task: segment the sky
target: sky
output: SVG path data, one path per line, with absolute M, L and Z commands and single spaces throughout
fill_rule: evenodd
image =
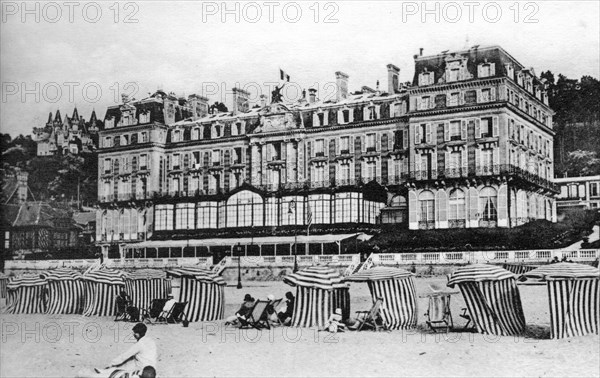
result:
M 298 1 L 214 2 L 210 1 L 36 2 L 2 1 L 0 31 L 0 74 L 1 78 L 0 132 L 13 135 L 32 133 L 32 127 L 44 126 L 49 112 L 72 115 L 74 106 L 87 120 L 93 110 L 103 119 L 107 107 L 119 103 L 121 93 L 140 99 L 159 88 L 179 95 L 202 94 L 231 106 L 231 90 L 235 85 L 249 90 L 256 101 L 259 93 L 269 94 L 282 69 L 291 76 L 288 97 L 294 97 L 300 88 L 317 87 L 321 99 L 331 92 L 337 70 L 349 75 L 349 90 L 354 91 L 365 85 L 375 88 L 378 79 L 384 91 L 387 87 L 387 64 L 392 63 L 401 68 L 400 81 L 411 81 L 414 71 L 414 56 L 423 47 L 423 55 L 437 54 L 445 50 L 458 50 L 476 45 L 500 45 L 522 64 L 533 68 L 538 75 L 546 69 L 575 79 L 585 75 L 600 77 L 600 1 L 585 1 L 458 1 L 454 2 L 390 1 Z

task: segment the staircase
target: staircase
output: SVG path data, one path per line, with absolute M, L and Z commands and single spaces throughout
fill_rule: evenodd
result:
M 227 263 L 227 258 L 223 258 L 219 263 L 212 268 L 212 273 L 216 275 L 219 275 L 223 272 L 226 267 Z
M 355 263 L 353 263 L 345 270 L 344 275 L 346 277 L 358 272 L 366 270 L 372 268 L 374 265 L 373 258 L 372 260 L 372 255 L 368 255 L 370 256 L 363 262 Z

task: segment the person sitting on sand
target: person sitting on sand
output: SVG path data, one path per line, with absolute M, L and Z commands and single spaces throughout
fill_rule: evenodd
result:
M 289 291 L 285 294 L 286 298 L 286 309 L 283 311 L 279 312 L 278 316 L 280 320 L 284 325 L 288 319 L 292 318 L 293 314 L 295 300 L 294 296 L 291 291 L 290 293 Z
M 166 318 L 176 302 L 172 294 L 168 294 L 168 299 L 164 306 L 162 311 L 159 315 L 159 318 Z
M 231 316 L 226 319 L 225 325 L 236 324 L 240 319 L 245 321 L 250 314 L 255 304 L 255 300 L 250 294 L 246 294 L 244 298 L 243 302 L 239 310 L 235 314 Z
M 110 374 L 117 370 L 128 371 L 142 371 L 147 367 L 154 367 L 157 363 L 157 348 L 154 340 L 146 335 L 147 327 L 144 323 L 138 323 L 132 328 L 133 335 L 137 342 L 124 352 L 112 360 L 109 367 L 102 369 L 95 369 L 95 372 L 104 376 L 111 376 Z
M 346 327 L 342 322 L 342 310 L 339 308 L 337 308 L 334 313 L 330 317 L 322 330 L 326 330 L 330 332 L 331 333 L 344 332 L 346 328 Z

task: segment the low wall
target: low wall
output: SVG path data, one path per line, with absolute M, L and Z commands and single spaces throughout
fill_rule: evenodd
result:
M 435 272 L 442 271 L 444 266 L 455 266 L 473 263 L 489 263 L 498 264 L 509 263 L 532 264 L 548 263 L 556 256 L 560 261 L 564 257 L 575 262 L 592 262 L 600 258 L 600 249 L 586 249 L 582 250 L 535 250 L 513 251 L 474 251 L 452 252 L 417 252 L 388 254 L 382 253 L 370 255 L 374 265 L 395 266 L 409 269 L 414 265 L 418 273 L 424 269 Z M 323 264 L 339 268 L 341 272 L 351 265 L 356 265 L 360 263 L 360 256 L 355 255 L 325 255 L 295 256 L 253 256 L 241 257 L 239 264 L 244 275 L 258 279 L 262 277 L 270 277 L 276 279 L 291 271 L 295 261 L 300 268 L 317 264 Z M 182 266 L 199 265 L 207 267 L 211 267 L 213 263 L 212 258 L 182 258 L 132 259 L 105 259 L 104 264 L 109 267 L 117 269 L 132 269 L 143 268 L 166 269 Z M 93 260 L 9 260 L 5 262 L 5 271 L 10 272 L 20 272 L 53 269 L 67 267 L 83 270 L 99 262 L 98 258 Z M 226 267 L 223 274 L 226 278 L 237 278 L 238 257 L 226 257 Z

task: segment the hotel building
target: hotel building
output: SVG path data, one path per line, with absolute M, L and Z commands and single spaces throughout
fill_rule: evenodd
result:
M 362 87 L 360 91 L 349 93 L 349 75 L 336 71 L 336 97 L 323 102 L 313 88 L 297 102 L 267 102 L 264 96 L 260 104 L 250 107 L 247 92 L 235 88 L 232 111 L 219 112 L 209 107 L 208 99 L 195 94 L 183 99 L 160 91 L 141 101 L 127 101 L 108 109 L 99 138 L 99 209 L 97 215 L 97 239 L 104 250 L 126 257 L 189 257 L 230 253 L 239 242 L 245 255 L 314 254 L 340 254 L 349 235 L 387 223 L 410 229 L 514 227 L 535 219 L 555 220 L 552 150 L 553 146 L 552 115 L 544 83 L 500 47 L 474 47 L 469 50 L 443 53 L 435 56 L 416 56 L 413 84 L 399 84 L 399 67 L 387 65 L 388 89 Z M 310 223 L 312 236 L 304 246 L 294 242 L 294 234 L 305 234 Z

